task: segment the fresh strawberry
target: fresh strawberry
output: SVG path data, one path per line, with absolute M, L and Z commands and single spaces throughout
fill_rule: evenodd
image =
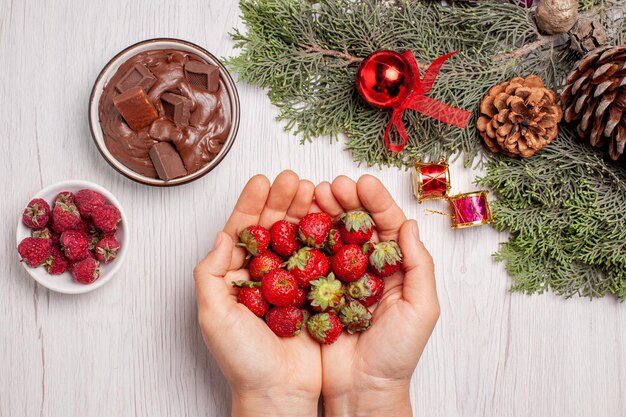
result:
M 312 308 L 316 311 L 323 312 L 339 307 L 344 301 L 344 297 L 343 284 L 335 278 L 334 274 L 330 273 L 327 278 L 322 276 L 315 280 L 311 281 L 311 289 L 308 295 L 308 299 Z
M 94 207 L 91 213 L 91 217 L 93 221 L 94 226 L 106 234 L 115 232 L 118 226 L 121 222 L 121 213 L 115 206 L 107 204 Z
M 295 224 L 284 220 L 280 220 L 273 224 L 270 229 L 271 241 L 271 247 L 279 256 L 290 256 L 299 249 L 300 246 L 297 240 L 297 236 L 298 226 Z
M 261 285 L 259 282 L 247 281 L 237 281 L 232 284 L 240 288 L 237 299 L 238 302 L 245 305 L 249 310 L 259 317 L 265 316 L 269 308 L 269 304 L 264 297 L 261 289 Z
M 67 230 L 71 230 L 77 227 L 80 222 L 81 218 L 77 208 L 74 204 L 69 204 L 59 203 L 54 206 L 52 213 L 52 227 L 57 233 L 61 233 Z
M 46 261 L 50 254 L 52 245 L 50 239 L 32 237 L 28 237 L 23 239 L 18 246 L 18 252 L 24 262 L 28 265 L 35 268 L 41 265 Z
M 353 299 L 360 301 L 364 306 L 368 307 L 376 303 L 381 299 L 384 292 L 384 280 L 378 276 L 366 271 L 361 278 L 348 284 L 346 290 L 346 294 Z
M 342 332 L 342 324 L 337 315 L 333 312 L 326 312 L 322 313 L 319 313 L 312 316 L 308 319 L 306 324 L 309 334 L 317 341 L 322 344 L 332 344 L 338 339 Z
M 386 241 L 372 244 L 372 249 L 369 256 L 369 263 L 373 272 L 383 277 L 389 276 L 398 271 L 402 263 L 402 253 L 398 244 L 394 241 Z
M 120 248 L 120 244 L 114 236 L 108 236 L 110 237 L 105 237 L 98 241 L 94 249 L 94 254 L 96 259 L 106 264 L 114 260 L 117 256 L 117 254 Z
M 292 305 L 300 309 L 304 308 L 306 306 L 307 300 L 307 292 L 303 289 L 299 287 L 298 286 L 297 292 L 297 296 Z
M 257 256 L 263 253 L 267 250 L 270 243 L 270 232 L 265 227 L 257 225 L 249 226 L 239 233 L 239 238 L 240 242 L 236 245 L 246 248 L 250 255 Z
M 311 213 L 306 215 L 301 219 L 299 224 L 298 235 L 301 242 L 310 247 L 322 248 L 325 244 L 328 238 L 329 233 L 332 226 L 332 219 L 327 213 L 319 212 L 317 213 Z
M 73 193 L 68 191 L 62 191 L 56 195 L 53 201 L 53 206 L 54 206 L 58 203 L 71 204 L 75 204 L 75 197 Z
M 331 254 L 336 254 L 339 249 L 344 245 L 344 243 L 341 238 L 341 235 L 338 229 L 334 228 L 330 230 L 328 240 L 326 245 L 327 251 Z
M 303 312 L 295 306 L 287 306 L 285 307 L 274 307 L 267 313 L 265 319 L 268 326 L 275 334 L 281 337 L 290 337 L 299 334 L 303 324 Z
M 47 259 L 43 264 L 48 273 L 52 275 L 59 275 L 64 273 L 68 269 L 69 263 L 65 256 L 59 248 L 52 245 L 49 257 Z
M 276 269 L 266 274 L 262 279 L 262 291 L 267 301 L 274 305 L 281 307 L 285 307 L 291 305 L 296 299 L 298 295 L 298 287 L 296 279 L 287 271 L 280 269 Z
M 87 189 L 83 189 L 78 191 L 74 197 L 74 202 L 78 208 L 80 215 L 86 218 L 90 218 L 93 210 L 95 207 L 103 205 L 106 203 L 106 198 L 101 194 L 95 191 Z
M 340 216 L 341 225 L 339 229 L 342 241 L 346 244 L 355 244 L 361 246 L 371 239 L 375 226 L 372 218 L 368 213 L 361 211 L 355 211 L 351 212 L 345 213 Z
M 40 230 L 46 227 L 50 219 L 51 210 L 49 205 L 44 199 L 37 198 L 30 201 L 22 214 L 22 222 L 28 227 L 35 230 Z
M 89 256 L 89 240 L 86 234 L 80 231 L 74 230 L 67 230 L 62 233 L 60 239 L 60 245 L 65 255 L 69 261 L 74 262 L 82 260 Z
M 345 282 L 350 282 L 358 280 L 363 275 L 367 268 L 368 264 L 368 257 L 364 252 L 363 248 L 354 244 L 346 244 L 340 248 L 336 254 L 332 257 L 331 266 L 331 270 L 335 273 L 336 277 Z
M 303 247 L 290 257 L 287 263 L 287 268 L 296 279 L 300 287 L 307 289 L 311 286 L 310 282 L 321 276 L 326 276 L 330 267 L 328 258 L 321 252 L 319 250 L 307 247 Z
M 264 275 L 271 271 L 280 267 L 283 262 L 281 258 L 269 250 L 253 258 L 249 265 L 249 272 L 252 280 L 257 281 L 261 281 Z
M 353 334 L 357 332 L 362 332 L 370 328 L 372 323 L 372 313 L 362 303 L 353 300 L 341 308 L 339 318 L 341 322 L 347 329 L 348 333 Z
M 74 280 L 82 284 L 90 284 L 97 280 L 100 276 L 100 263 L 94 258 L 89 257 L 79 261 L 72 264 L 71 270 Z
M 60 234 L 56 233 L 48 228 L 44 228 L 44 229 L 32 231 L 32 237 L 50 239 L 53 246 L 59 246 L 60 244 Z

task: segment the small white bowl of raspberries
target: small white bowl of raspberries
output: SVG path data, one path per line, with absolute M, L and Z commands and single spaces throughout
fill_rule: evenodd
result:
M 126 256 L 128 243 L 127 234 L 128 224 L 123 208 L 119 202 L 108 190 L 94 183 L 77 180 L 58 182 L 43 189 L 30 200 L 20 215 L 16 231 L 17 249 L 21 262 L 29 274 L 40 284 L 54 291 L 70 294 L 79 294 L 94 290 L 106 284 L 120 268 Z

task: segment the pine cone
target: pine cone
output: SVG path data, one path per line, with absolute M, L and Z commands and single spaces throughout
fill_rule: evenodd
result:
M 534 74 L 524 79 L 519 77 L 491 88 L 480 104 L 480 115 L 476 125 L 488 148 L 495 153 L 500 152 L 510 157 L 520 156 L 526 158 L 531 156 L 551 142 L 558 135 L 558 124 L 562 117 L 562 109 L 557 102 L 557 94 L 546 88 L 540 78 Z
M 566 86 L 561 95 L 561 99 L 564 105 L 565 121 L 570 122 L 578 122 L 577 131 L 581 138 L 589 140 L 592 146 L 608 148 L 609 155 L 614 160 L 619 159 L 624 153 L 626 141 L 626 45 L 614 47 L 608 46 L 599 48 L 589 53 L 577 63 L 566 79 Z
M 590 17 L 586 16 L 580 18 L 569 32 L 570 45 L 572 49 L 580 53 L 584 54 L 604 45 L 607 40 L 605 29 L 597 17 Z

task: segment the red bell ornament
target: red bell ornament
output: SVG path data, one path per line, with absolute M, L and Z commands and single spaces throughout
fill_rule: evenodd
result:
M 402 55 L 393 51 L 381 50 L 373 53 L 363 60 L 359 66 L 356 77 L 356 84 L 358 92 L 364 101 L 373 106 L 383 108 L 392 108 L 397 106 L 408 97 L 413 80 L 413 76 L 408 64 Z

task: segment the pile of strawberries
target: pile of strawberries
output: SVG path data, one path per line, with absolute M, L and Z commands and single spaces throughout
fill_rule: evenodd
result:
M 269 230 L 261 226 L 250 226 L 240 232 L 238 245 L 246 248 L 252 258 L 248 266 L 251 281 L 238 281 L 233 284 L 239 288 L 238 300 L 257 316 L 264 317 L 267 324 L 274 333 L 282 337 L 295 336 L 305 324 L 310 335 L 321 344 L 335 343 L 345 327 L 350 334 L 367 330 L 372 325 L 372 314 L 368 308 L 380 300 L 384 291 L 384 278 L 396 272 L 402 265 L 402 252 L 395 241 L 375 243 L 371 241 L 375 226 L 370 214 L 362 211 L 355 211 L 342 214 L 335 223 L 329 214 L 321 212 L 308 214 L 297 224 L 282 220 L 273 224 Z
M 111 263 L 116 257 L 121 245 L 114 236 L 121 221 L 121 214 L 116 207 L 108 203 L 103 195 L 93 190 L 83 189 L 74 194 L 68 191 L 61 192 L 54 199 L 51 206 L 44 200 L 39 198 L 31 200 L 23 211 L 22 218 L 23 223 L 32 230 L 32 236 L 22 240 L 18 246 L 18 250 L 23 262 L 34 268 L 43 266 L 50 275 L 59 275 L 68 270 L 72 273 L 74 280 L 82 284 L 91 284 L 100 277 L 100 263 Z

